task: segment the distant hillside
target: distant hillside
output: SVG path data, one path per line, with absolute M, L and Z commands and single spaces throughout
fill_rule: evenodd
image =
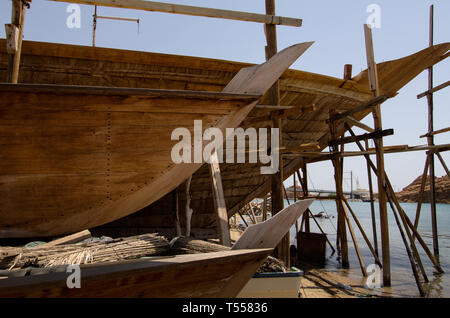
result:
M 443 177 L 435 177 L 436 191 L 436 203 L 445 203 L 450 204 L 450 179 L 447 175 Z M 404 188 L 401 192 L 397 193 L 398 199 L 402 202 L 417 202 L 418 200 L 421 183 L 422 176 L 418 176 L 411 184 Z M 424 196 L 424 201 L 422 202 L 429 203 L 430 201 L 430 187 L 429 182 L 430 178 L 428 175 Z

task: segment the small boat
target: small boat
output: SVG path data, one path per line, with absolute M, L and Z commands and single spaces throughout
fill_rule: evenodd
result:
M 231 250 L 222 246 L 225 250 L 217 252 L 160 257 L 113 262 L 109 261 L 101 263 L 80 265 L 80 285 L 69 289 L 68 281 L 72 272 L 68 271 L 68 265 L 63 265 L 50 267 L 0 271 L 0 297 L 31 297 L 35 298 L 48 297 L 54 298 L 61 297 L 149 297 L 158 298 L 169 297 L 173 298 L 200 297 L 236 297 L 249 280 L 302 213 L 309 207 L 313 200 L 304 200 L 296 203 L 284 209 L 272 218 L 262 223 L 249 227 L 239 239 Z
M 236 296 L 255 272 L 259 266 L 273 250 L 271 249 L 254 249 L 252 250 L 238 250 L 210 253 L 182 255 L 152 259 L 144 259 L 102 264 L 89 264 L 80 266 L 80 288 L 68 288 L 67 281 L 72 272 L 67 273 L 67 266 L 61 266 L 49 268 L 33 269 L 31 274 L 26 270 L 11 271 L 8 278 L 2 277 L 5 273 L 0 273 L 0 298 L 11 297 L 16 298 L 29 297 L 34 298 L 83 297 L 112 298 L 123 297 L 180 298 L 194 297 L 220 297 L 227 298 Z

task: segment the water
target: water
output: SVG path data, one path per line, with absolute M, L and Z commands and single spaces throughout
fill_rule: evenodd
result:
M 441 274 L 436 273 L 433 265 L 420 245 L 416 242 L 426 273 L 430 282 L 424 290 L 429 290 L 429 297 L 450 297 L 450 204 L 437 204 L 437 216 L 440 254 L 439 258 L 440 264 L 445 273 Z M 390 246 L 392 287 L 383 290 L 398 296 L 410 297 L 419 295 L 408 256 L 392 211 L 388 206 L 388 214 Z M 363 277 L 353 243 L 349 231 L 347 235 L 349 250 L 350 269 L 342 269 L 337 259 L 337 252 L 333 256 L 331 249 L 327 243 L 327 258 L 325 269 L 337 272 L 354 280 L 363 282 Z M 321 201 L 315 200 L 310 208 L 314 215 L 323 211 L 331 217 L 330 219 L 316 218 L 318 222 L 335 248 L 337 221 L 336 201 Z M 372 222 L 370 204 L 365 202 L 350 202 L 351 207 L 373 246 Z M 418 230 L 431 252 L 433 251 L 430 204 L 423 204 Z M 352 217 L 350 216 L 355 234 L 365 265 L 374 264 L 374 259 Z M 414 223 L 417 203 L 401 203 L 403 208 L 410 219 Z M 381 247 L 378 203 L 375 204 L 377 231 L 379 253 L 381 258 Z M 312 219 L 310 223 L 312 232 L 320 233 L 319 229 Z M 295 226 L 290 230 L 291 242 L 295 242 Z

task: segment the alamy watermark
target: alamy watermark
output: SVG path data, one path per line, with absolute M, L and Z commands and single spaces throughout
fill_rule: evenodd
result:
M 367 17 L 366 24 L 371 28 L 377 28 L 377 29 L 381 28 L 381 9 L 380 5 L 376 4 L 371 4 L 367 7 L 366 12 L 371 14 Z
M 213 154 L 217 153 L 218 163 L 246 163 L 247 154 L 249 159 L 248 163 L 257 163 L 258 159 L 261 164 L 267 165 L 260 168 L 261 174 L 273 174 L 277 172 L 279 168 L 279 143 L 280 137 L 278 128 L 259 128 L 258 130 L 254 128 L 249 128 L 245 130 L 242 128 L 226 128 L 224 137 L 222 130 L 216 127 L 208 128 L 203 132 L 203 125 L 201 120 L 194 120 L 194 134 L 193 138 L 189 129 L 185 128 L 177 128 L 171 132 L 171 140 L 180 141 L 174 145 L 171 151 L 171 157 L 173 162 L 177 164 L 184 163 L 210 163 Z M 225 161 L 224 158 L 224 144 L 226 150 Z M 267 143 L 270 135 L 270 147 Z
M 370 264 L 367 268 L 368 277 L 367 277 L 365 285 L 369 288 L 372 289 L 377 288 L 381 288 L 381 281 L 382 271 L 379 265 L 375 264 Z
M 69 4 L 66 9 L 66 13 L 70 13 L 66 20 L 66 24 L 69 29 L 73 29 L 75 28 L 80 29 L 81 27 L 81 7 L 77 4 Z
M 81 269 L 79 265 L 68 265 L 66 269 L 66 272 L 71 274 L 67 276 L 66 283 L 66 284 L 69 289 L 77 288 L 81 288 Z

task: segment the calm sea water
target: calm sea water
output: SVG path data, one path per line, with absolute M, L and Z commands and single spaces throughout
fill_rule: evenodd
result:
M 440 254 L 439 258 L 440 264 L 445 273 L 439 274 L 435 272 L 433 264 L 420 246 L 416 240 L 419 252 L 430 282 L 426 287 L 429 291 L 429 296 L 450 298 L 450 204 L 437 204 L 437 213 Z M 399 296 L 420 296 L 416 285 L 407 253 L 392 211 L 388 206 L 389 233 L 390 237 L 391 271 L 392 287 L 383 289 Z M 356 281 L 363 281 L 363 278 L 353 243 L 349 232 L 348 238 L 350 269 L 342 269 L 337 259 L 337 252 L 333 256 L 331 248 L 327 245 L 327 261 L 325 265 L 326 270 L 336 271 Z M 315 200 L 310 209 L 315 214 L 323 211 L 331 217 L 330 219 L 316 218 L 320 225 L 335 248 L 336 239 L 337 217 L 336 205 L 334 201 L 319 201 Z M 350 204 L 373 246 L 372 220 L 371 216 L 370 203 L 362 202 L 350 202 Z M 430 204 L 423 204 L 418 230 L 433 253 Z M 352 218 L 352 224 L 365 265 L 374 264 L 374 258 Z M 403 209 L 414 223 L 417 203 L 402 203 Z M 378 203 L 375 203 L 376 218 L 379 254 L 381 255 L 380 227 L 378 213 Z M 311 220 L 311 232 L 321 233 L 314 221 Z M 291 230 L 291 242 L 295 242 L 295 226 Z

